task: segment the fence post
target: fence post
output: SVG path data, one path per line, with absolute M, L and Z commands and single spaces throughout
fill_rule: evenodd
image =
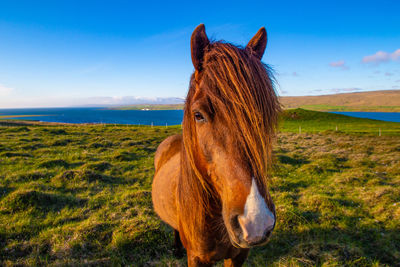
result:
M 379 128 L 379 136 L 381 136 L 381 128 Z

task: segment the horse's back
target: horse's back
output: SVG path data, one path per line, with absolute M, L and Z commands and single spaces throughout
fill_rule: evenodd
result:
M 178 225 L 177 224 L 176 197 L 177 180 L 180 174 L 180 150 L 182 142 L 182 135 L 175 135 L 167 138 L 160 144 L 156 152 L 154 161 L 155 167 L 155 174 L 152 186 L 152 195 L 153 205 L 156 212 L 160 217 L 163 220 L 177 230 Z
M 180 152 L 181 147 L 182 143 L 182 135 L 180 134 L 175 134 L 177 135 L 170 136 L 163 141 L 158 147 L 156 152 L 155 155 L 154 163 L 156 172 L 157 172 L 159 168 L 175 154 Z

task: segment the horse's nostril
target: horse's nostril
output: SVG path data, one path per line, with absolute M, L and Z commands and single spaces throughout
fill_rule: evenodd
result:
M 269 238 L 271 235 L 272 231 L 273 230 L 269 231 L 265 234 L 265 238 Z
M 264 236 L 255 238 L 251 238 L 249 237 L 244 239 L 248 244 L 248 245 L 252 246 L 256 246 L 262 244 L 263 244 L 268 240 L 271 235 L 272 231 L 269 231 L 265 233 Z
M 231 216 L 231 225 L 233 229 L 239 229 L 240 227 L 238 219 L 239 215 L 235 215 Z

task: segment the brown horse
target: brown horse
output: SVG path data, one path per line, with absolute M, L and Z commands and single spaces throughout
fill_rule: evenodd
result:
M 267 41 L 266 29 L 261 28 L 244 49 L 225 42 L 210 42 L 205 32 L 205 27 L 201 24 L 194 31 L 191 38 L 191 54 L 195 71 L 191 78 L 189 90 L 184 109 L 183 134 L 169 137 L 160 144 L 155 155 L 155 174 L 152 187 L 153 204 L 156 212 L 163 220 L 175 229 L 176 246 L 181 243 L 187 249 L 188 266 L 209 266 L 219 260 L 225 259 L 225 266 L 241 266 L 247 257 L 249 248 L 266 243 L 275 225 L 275 208 L 267 188 L 267 173 L 271 157 L 271 144 L 273 140 L 280 106 L 275 93 L 269 67 L 261 62 Z

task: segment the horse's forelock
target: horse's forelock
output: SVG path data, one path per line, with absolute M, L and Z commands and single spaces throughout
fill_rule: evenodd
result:
M 273 76 L 269 67 L 265 65 L 257 58 L 251 55 L 245 50 L 229 44 L 218 42 L 211 44 L 209 52 L 205 55 L 203 81 L 204 85 L 201 89 L 209 96 L 215 109 L 222 116 L 229 126 L 229 131 L 237 140 L 250 163 L 253 174 L 261 185 L 266 185 L 266 180 L 267 166 L 271 158 L 271 144 L 275 133 L 280 107 L 274 88 L 273 80 Z

